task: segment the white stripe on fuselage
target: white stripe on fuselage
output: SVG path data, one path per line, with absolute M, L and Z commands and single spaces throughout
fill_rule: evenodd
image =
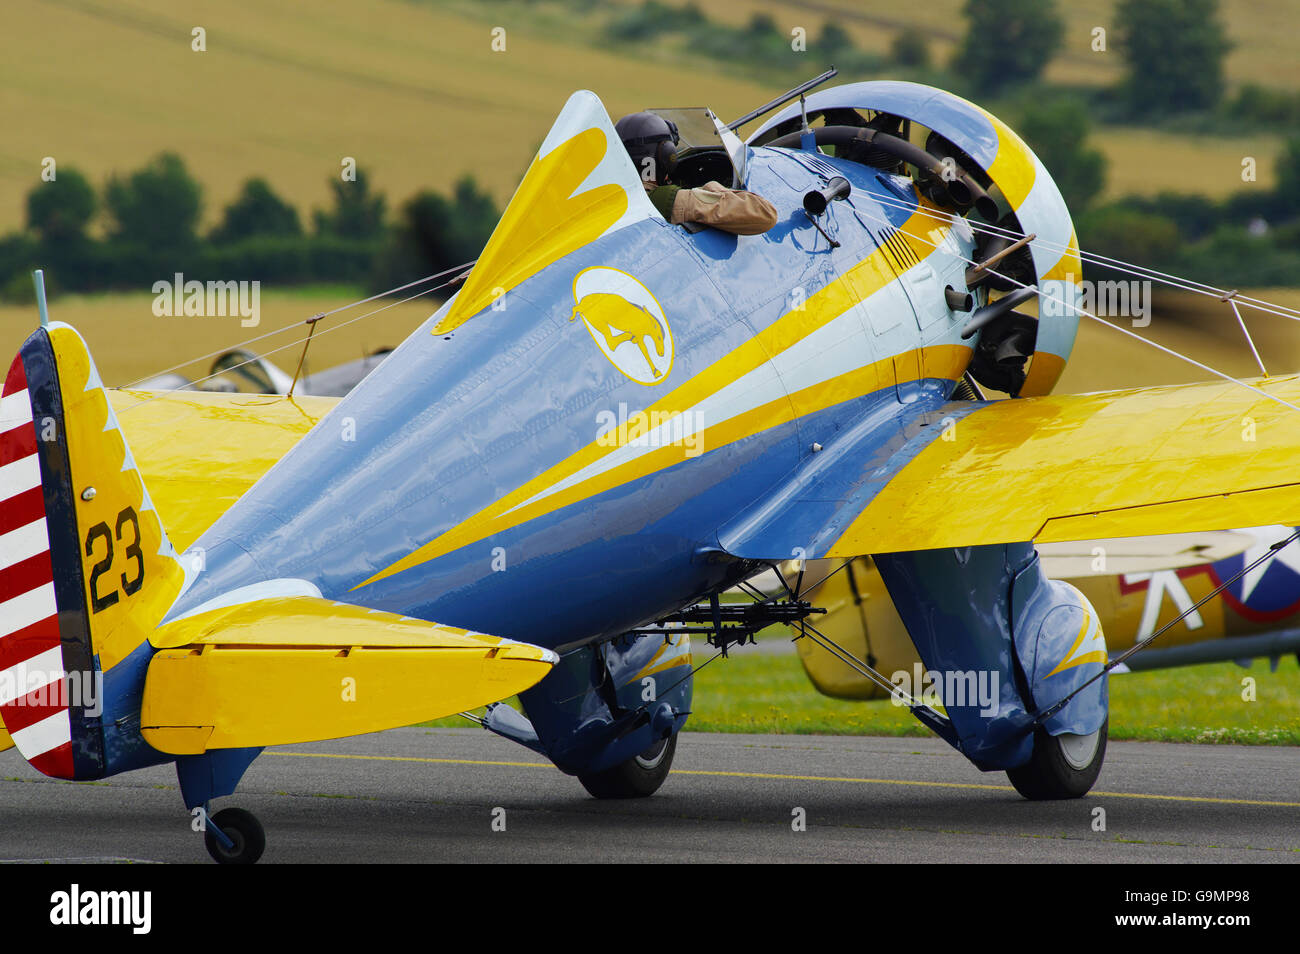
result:
M 56 646 L 14 665 L 3 671 L 6 678 L 0 679 L 0 706 L 8 705 L 12 701 L 57 682 L 65 677 L 61 648 Z
M 57 614 L 54 584 L 49 582 L 18 595 L 0 604 L 0 639 Z
M 904 347 L 917 347 L 918 335 L 911 303 L 897 281 L 891 281 L 776 355 L 689 408 L 680 409 L 634 443 L 625 444 L 508 510 L 508 514 L 614 469 L 656 449 L 751 412 L 764 404 L 866 367 L 878 360 L 888 359 L 901 348 L 881 350 L 881 344 L 900 342 Z M 871 330 L 870 313 L 884 309 L 899 309 L 908 317 L 897 330 L 877 339 Z M 928 256 L 912 269 L 933 272 Z M 684 413 L 686 427 L 676 419 Z

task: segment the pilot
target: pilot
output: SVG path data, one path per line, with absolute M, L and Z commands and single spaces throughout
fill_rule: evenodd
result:
M 741 235 L 761 234 L 776 224 L 778 215 L 774 206 L 764 198 L 748 191 L 730 189 L 713 180 L 695 188 L 684 188 L 669 181 L 676 164 L 676 148 L 680 140 L 676 125 L 649 111 L 627 115 L 619 120 L 615 128 L 639 172 L 652 204 L 672 224 L 699 224 Z

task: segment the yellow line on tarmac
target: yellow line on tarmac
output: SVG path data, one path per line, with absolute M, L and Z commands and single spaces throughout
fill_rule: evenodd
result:
M 553 768 L 552 763 L 532 762 L 472 760 L 441 758 L 382 756 L 323 753 L 271 752 L 270 755 L 309 758 L 323 758 L 347 760 L 369 760 L 426 763 L 472 765 L 484 765 L 514 767 Z
M 1213 797 L 1171 795 L 1093 791 L 1087 794 L 1093 796 L 1161 800 L 1187 802 L 1255 806 L 1300 808 L 1300 803 L 1294 802 L 1240 799 Z
M 933 781 L 782 774 L 708 770 L 694 770 L 674 769 L 671 774 L 795 781 L 829 782 L 1003 791 L 1016 791 L 1012 786 L 972 783 L 937 782 Z M 554 768 L 550 763 L 439 758 L 288 752 L 270 752 L 271 755 L 294 757 L 351 760 L 364 760 L 467 765 L 538 768 Z M 1198 796 L 1169 795 L 1146 793 L 1091 791 L 1087 797 L 1110 797 L 1200 803 L 1300 808 L 1300 802 L 1271 801 Z

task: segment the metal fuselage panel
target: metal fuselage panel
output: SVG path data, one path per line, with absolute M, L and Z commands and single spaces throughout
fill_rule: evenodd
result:
M 699 558 L 699 549 L 718 546 L 718 528 L 770 491 L 812 452 L 868 414 L 883 420 L 882 446 L 914 418 L 942 403 L 960 368 L 925 377 L 923 349 L 938 342 L 957 346 L 962 315 L 930 313 L 971 250 L 965 227 L 940 230 L 928 216 L 919 227 L 942 247 L 918 267 L 923 281 L 896 281 L 878 251 L 880 236 L 907 223 L 917 201 L 872 169 L 819 156 L 760 148 L 752 154 L 748 187 L 773 202 L 781 217 L 765 235 L 739 238 L 709 229 L 694 235 L 664 222 L 641 221 L 585 246 L 535 275 L 447 336 L 434 336 L 435 315 L 389 357 L 199 539 L 206 568 L 173 608 L 173 616 L 234 588 L 276 578 L 308 579 L 327 597 L 550 646 L 621 632 L 730 583 L 737 569 Z M 575 278 L 591 267 L 626 272 L 655 296 L 671 331 L 672 369 L 654 386 L 634 381 L 613 363 L 575 312 Z M 625 420 L 648 408 L 666 408 L 689 424 L 642 446 L 602 447 L 611 420 Z M 842 245 L 832 250 L 802 210 L 801 196 L 836 173 L 851 179 L 853 196 L 833 205 L 819 221 Z M 910 379 L 880 387 L 879 369 L 910 365 Z M 510 509 L 500 503 L 541 476 L 549 481 Z M 692 426 L 700 427 L 699 453 L 688 453 Z M 877 274 L 859 267 L 875 254 Z

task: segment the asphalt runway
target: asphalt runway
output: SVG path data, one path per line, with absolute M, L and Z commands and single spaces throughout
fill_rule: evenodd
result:
M 1030 804 L 1011 790 L 1003 774 L 981 774 L 939 740 L 854 737 L 685 734 L 678 747 L 674 772 L 654 798 L 604 803 L 588 797 L 579 784 L 520 747 L 475 728 L 430 730 L 410 728 L 351 739 L 268 750 L 253 765 L 236 794 L 213 807 L 236 805 L 257 813 L 268 833 L 263 863 L 292 862 L 904 862 L 1300 862 L 1300 749 L 1290 748 L 1112 742 L 1096 790 L 1082 800 Z M 151 768 L 91 784 L 45 780 L 11 750 L 0 754 L 0 860 L 208 862 L 199 834 L 192 833 L 171 767 Z M 1096 831 L 1097 808 L 1104 809 L 1105 831 Z

